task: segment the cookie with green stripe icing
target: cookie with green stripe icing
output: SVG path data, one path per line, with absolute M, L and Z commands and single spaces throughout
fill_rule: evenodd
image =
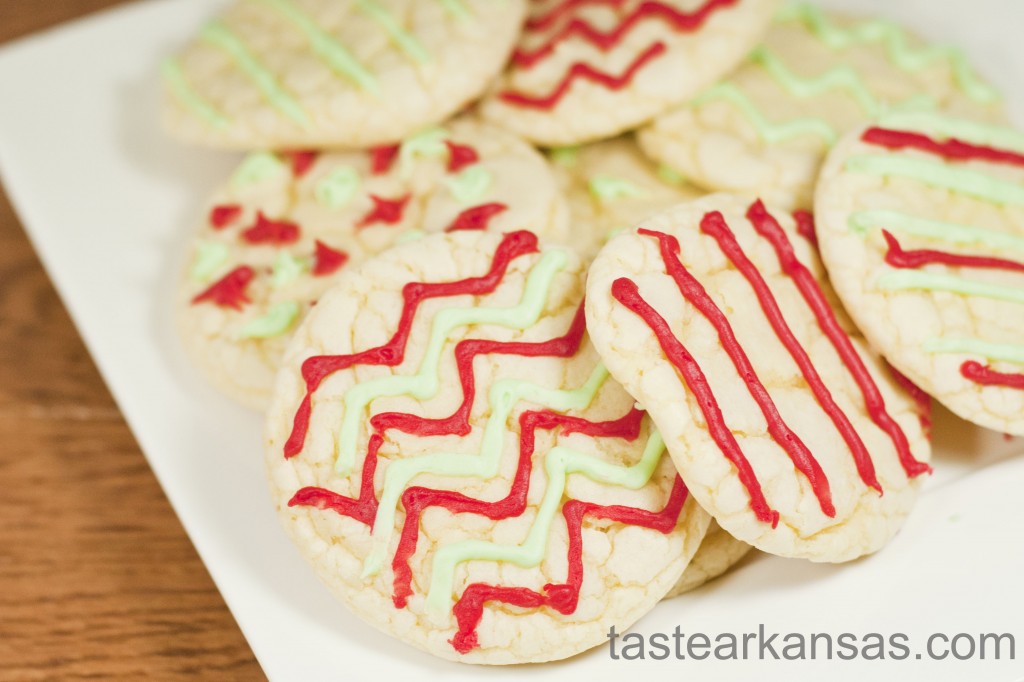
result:
M 1024 436 L 1024 132 L 933 114 L 889 114 L 873 126 L 853 131 L 835 147 L 825 166 L 816 196 L 820 250 L 836 290 L 869 341 L 907 378 L 958 415 L 979 425 Z
M 210 146 L 248 150 L 302 147 L 356 147 L 387 143 L 404 137 L 421 128 L 441 122 L 477 98 L 501 68 L 512 49 L 525 13 L 526 0 L 239 0 L 200 29 L 196 37 L 162 65 L 165 128 L 182 139 Z
M 365 151 L 278 154 L 262 152 L 249 155 L 212 197 L 192 245 L 177 301 L 180 334 L 198 365 L 215 385 L 250 407 L 265 408 L 286 341 L 307 310 L 343 270 L 402 241 L 445 230 L 491 230 L 530 229 L 560 242 L 568 239 L 568 211 L 541 154 L 518 139 L 472 119 L 457 119 L 444 128 L 428 128 L 398 144 Z
M 839 16 L 805 3 L 791 3 L 781 10 L 763 43 L 752 52 L 745 63 L 729 77 L 697 95 L 687 105 L 658 118 L 640 132 L 639 139 L 646 154 L 670 166 L 710 191 L 731 191 L 761 197 L 783 208 L 810 208 L 816 177 L 828 149 L 847 131 L 889 110 L 945 110 L 984 120 L 1003 120 L 999 94 L 978 74 L 958 48 L 929 45 L 890 21 Z
M 280 374 L 265 430 L 267 466 L 273 498 L 286 529 L 325 585 L 366 623 L 437 656 L 467 663 L 506 664 L 563 659 L 605 642 L 609 628 L 625 629 L 649 610 L 674 586 L 706 531 L 710 519 L 690 498 L 648 417 L 606 372 L 587 337 L 583 312 L 585 263 L 568 249 L 543 245 L 532 232 L 438 234 L 391 250 L 343 274 L 294 335 Z

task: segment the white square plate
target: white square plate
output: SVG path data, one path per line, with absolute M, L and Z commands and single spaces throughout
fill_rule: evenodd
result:
M 5 184 L 41 257 L 166 493 L 268 675 L 277 680 L 351 678 L 478 679 L 486 671 L 437 660 L 367 628 L 330 597 L 290 545 L 272 510 L 263 476 L 259 417 L 235 406 L 205 386 L 184 359 L 172 328 L 172 294 L 183 250 L 205 195 L 237 163 L 237 156 L 181 147 L 158 130 L 158 66 L 161 59 L 199 26 L 218 5 L 207 0 L 150 0 L 30 38 L 0 51 L 0 158 Z M 564 663 L 530 667 L 535 680 L 610 680 L 634 673 L 649 679 L 770 679 L 811 680 L 902 679 L 1014 681 L 1024 679 L 1024 535 L 1021 496 L 1024 474 L 1020 443 L 972 428 L 940 412 L 935 430 L 937 472 L 902 534 L 881 554 L 841 568 L 761 556 L 704 589 L 661 605 L 634 628 L 639 632 L 744 633 L 764 625 L 768 631 L 909 634 L 912 653 L 908 661 L 799 662 L 611 660 L 606 646 Z M 844 0 L 829 5 L 892 16 L 931 38 L 961 44 L 985 74 L 1005 90 L 1019 122 L 1024 111 L 1024 49 L 1018 30 L 1024 25 L 1024 4 L 1017 0 Z M 915 659 L 930 633 L 1013 633 L 1019 660 L 933 662 Z M 487 675 L 523 675 L 523 668 L 486 670 Z

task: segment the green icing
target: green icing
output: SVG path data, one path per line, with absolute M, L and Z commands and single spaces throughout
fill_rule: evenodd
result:
M 228 260 L 230 251 L 228 246 L 222 242 L 209 242 L 201 241 L 196 243 L 196 252 L 194 264 L 190 272 L 191 279 L 198 282 L 204 282 L 209 280 L 221 267 Z
M 659 433 L 651 432 L 640 461 L 631 466 L 621 466 L 600 460 L 590 455 L 562 446 L 553 447 L 545 457 L 547 485 L 533 524 L 521 545 L 505 545 L 479 540 L 469 540 L 438 548 L 432 563 L 431 579 L 426 602 L 427 612 L 439 615 L 447 612 L 451 609 L 455 570 L 460 563 L 476 560 L 511 563 L 524 568 L 534 568 L 543 561 L 551 531 L 551 526 L 559 510 L 569 474 L 579 473 L 596 482 L 632 489 L 639 489 L 650 481 L 664 452 L 664 445 Z
M 349 166 L 341 166 L 334 169 L 317 183 L 314 191 L 317 202 L 331 209 L 338 209 L 348 204 L 355 195 L 361 184 L 361 180 L 358 171 Z
M 1000 360 L 1024 365 L 1024 345 L 1016 344 L 995 343 L 977 339 L 968 338 L 934 337 L 925 341 L 923 348 L 926 352 L 934 354 L 967 353 L 979 355 L 992 360 Z
M 357 6 L 381 26 L 398 47 L 408 56 L 417 62 L 424 63 L 430 61 L 430 56 L 420 42 L 411 34 L 404 30 L 388 10 L 375 0 L 356 0 Z
M 734 83 L 724 82 L 713 86 L 691 101 L 694 106 L 700 106 L 713 101 L 726 101 L 738 109 L 753 127 L 759 138 L 770 144 L 780 143 L 790 139 L 806 135 L 817 136 L 830 146 L 837 140 L 838 135 L 825 119 L 813 117 L 805 117 L 795 118 L 779 123 L 770 122 L 750 99 Z
M 287 332 L 296 320 L 300 312 L 300 307 L 298 303 L 291 301 L 274 304 L 263 316 L 249 320 L 239 331 L 237 336 L 241 339 L 261 339 L 277 337 Z
M 549 151 L 549 155 L 552 161 L 558 164 L 568 168 L 575 166 L 578 161 L 580 150 L 580 146 L 566 146 L 553 148 Z
M 264 66 L 242 41 L 220 22 L 214 21 L 206 26 L 201 33 L 201 37 L 206 41 L 224 51 L 246 75 L 259 90 L 271 105 L 302 128 L 309 128 L 310 122 L 304 110 L 281 86 L 271 71 Z
M 861 155 L 849 157 L 844 167 L 849 171 L 889 177 L 895 176 L 914 179 L 934 187 L 953 191 L 979 199 L 1002 205 L 1011 204 L 1024 206 L 1024 185 L 999 179 L 982 172 L 921 159 L 888 155 Z
M 403 244 L 419 240 L 426 236 L 427 232 L 417 229 L 410 229 L 397 236 L 394 242 L 397 245 Z
M 995 249 L 1008 249 L 1024 253 L 1024 236 L 987 229 L 970 225 L 959 224 L 923 218 L 892 210 L 869 210 L 855 213 L 850 217 L 849 224 L 853 231 L 860 234 L 866 234 L 868 230 L 875 228 L 886 229 L 890 231 L 960 244 L 982 244 Z
M 452 16 L 464 21 L 472 18 L 472 15 L 461 0 L 440 0 L 441 3 L 445 10 Z
M 451 136 L 449 131 L 442 128 L 430 128 L 413 135 L 402 142 L 399 151 L 399 162 L 402 175 L 408 177 L 412 172 L 416 158 L 435 158 L 444 156 L 449 152 L 445 141 Z
M 477 204 L 485 195 L 491 186 L 493 179 L 492 174 L 479 164 L 474 164 L 459 172 L 455 177 L 447 179 L 446 181 L 454 198 L 463 205 Z
M 329 34 L 311 18 L 303 12 L 290 0 L 260 0 L 278 11 L 304 33 L 314 52 L 333 70 L 351 81 L 364 90 L 377 93 L 379 89 L 375 77 L 339 42 Z
M 290 177 L 288 166 L 276 155 L 270 152 L 253 152 L 246 156 L 231 178 L 231 185 L 237 189 L 257 184 L 273 179 L 281 179 Z
M 958 86 L 970 99 L 982 104 L 988 104 L 999 100 L 999 94 L 977 76 L 960 50 L 945 46 L 927 46 L 917 49 L 908 46 L 906 33 L 894 22 L 879 20 L 864 22 L 848 28 L 841 28 L 830 22 L 823 11 L 816 6 L 802 3 L 792 3 L 779 12 L 776 18 L 778 22 L 801 21 L 816 37 L 832 50 L 841 50 L 856 44 L 871 43 L 880 43 L 884 45 L 889 61 L 899 69 L 910 72 L 917 72 L 938 62 L 946 62 L 949 67 Z
M 814 78 L 803 78 L 796 75 L 772 52 L 762 45 L 755 49 L 751 55 L 751 60 L 765 68 L 774 79 L 790 94 L 799 98 L 809 98 L 834 90 L 845 90 L 865 112 L 872 116 L 876 115 L 880 109 L 879 103 L 864 84 L 858 72 L 848 65 L 838 66 Z
M 588 189 L 594 197 L 604 200 L 613 200 L 627 198 L 641 198 L 646 195 L 646 191 L 630 181 L 612 176 L 599 174 L 591 177 L 588 182 Z
M 888 113 L 881 118 L 879 124 L 885 127 L 909 130 L 918 130 L 975 143 L 1005 148 L 1024 153 L 1024 133 L 1007 127 L 954 118 L 934 112 L 917 112 L 896 111 Z
M 683 174 L 671 167 L 665 164 L 659 164 L 656 169 L 657 175 L 661 181 L 667 184 L 675 186 L 681 186 L 687 183 L 687 179 Z
M 875 286 L 887 290 L 919 290 L 942 291 L 1020 303 L 1024 303 L 1024 289 L 970 280 L 952 275 L 916 270 L 890 270 L 878 277 Z
M 286 251 L 282 251 L 277 257 L 273 266 L 271 281 L 272 288 L 281 288 L 296 280 L 306 272 L 309 268 L 308 262 L 304 259 L 299 258 Z
M 387 550 L 394 531 L 394 515 L 401 496 L 415 476 L 429 473 L 454 477 L 490 479 L 497 475 L 509 430 L 508 422 L 515 405 L 524 400 L 536 405 L 561 412 L 588 407 L 609 375 L 603 365 L 598 365 L 584 385 L 572 390 L 547 389 L 528 382 L 504 379 L 495 382 L 488 393 L 490 416 L 484 428 L 479 452 L 474 455 L 463 453 L 440 453 L 393 461 L 388 466 L 373 528 L 374 546 L 364 565 L 363 577 L 378 573 L 387 555 Z
M 194 90 L 188 80 L 179 62 L 172 58 L 164 61 L 162 65 L 162 74 L 165 81 L 176 98 L 194 114 L 212 127 L 222 129 L 230 127 L 230 120 Z
M 439 311 L 433 319 L 430 336 L 418 372 L 412 376 L 393 375 L 365 382 L 350 389 L 344 396 L 345 409 L 337 440 L 337 458 L 335 467 L 338 474 L 344 476 L 350 474 L 355 458 L 356 444 L 367 407 L 373 401 L 384 396 L 407 395 L 422 400 L 429 398 L 437 393 L 440 383 L 438 374 L 441 357 L 447 339 L 451 332 L 460 327 L 477 324 L 493 324 L 516 329 L 524 329 L 536 323 L 544 309 L 552 282 L 556 274 L 564 268 L 568 260 L 568 254 L 561 249 L 546 251 L 530 272 L 520 303 L 512 308 L 450 308 Z

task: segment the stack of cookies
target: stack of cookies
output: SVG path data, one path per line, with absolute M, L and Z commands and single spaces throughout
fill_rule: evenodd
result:
M 266 413 L 266 459 L 273 502 L 296 545 L 331 591 L 367 623 L 437 656 L 470 663 L 505 664 L 563 659 L 605 642 L 610 628 L 625 630 L 657 603 L 722 574 L 752 547 L 781 556 L 840 563 L 878 551 L 900 530 L 928 474 L 930 397 L 973 424 L 1024 436 L 1024 134 L 1004 127 L 999 96 L 953 48 L 928 45 L 890 22 L 836 16 L 809 5 L 758 0 L 239 0 L 164 65 L 166 126 L 184 141 L 249 153 L 203 209 L 177 302 L 181 335 L 199 369 L 230 397 Z

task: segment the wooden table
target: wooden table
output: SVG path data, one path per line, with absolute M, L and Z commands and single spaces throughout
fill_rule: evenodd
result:
M 32 249 L 6 197 L 0 187 L 0 680 L 151 679 L 264 679 L 260 668 L 158 485 Z M 0 43 L 125 0 L 0 0 Z

